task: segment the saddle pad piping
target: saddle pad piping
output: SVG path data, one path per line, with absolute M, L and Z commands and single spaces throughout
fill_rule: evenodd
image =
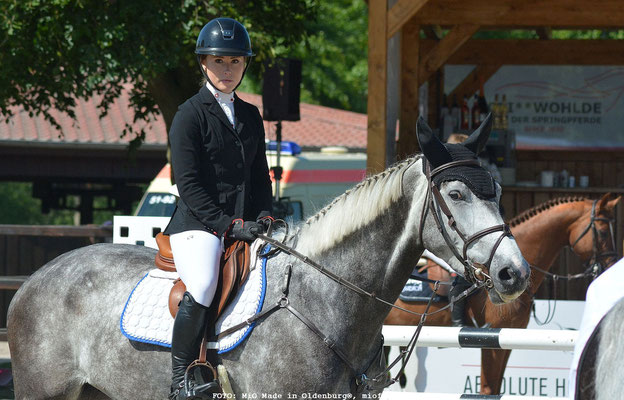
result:
M 161 346 L 171 348 L 171 344 L 163 341 L 148 339 L 132 335 L 125 330 L 123 326 L 123 318 L 120 318 L 120 328 L 123 334 L 128 338 L 137 341 Z M 136 284 L 128 298 L 122 312 L 122 316 L 126 315 L 125 313 L 131 298 L 135 291 L 139 286 L 141 282 L 149 276 L 149 270 L 137 284 Z

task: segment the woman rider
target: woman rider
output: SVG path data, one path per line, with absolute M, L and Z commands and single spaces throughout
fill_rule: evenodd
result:
M 175 116 L 169 133 L 172 169 L 180 197 L 170 222 L 164 233 L 170 236 L 170 242 L 178 273 L 186 288 L 175 319 L 172 337 L 172 379 L 170 399 L 179 400 L 212 398 L 212 393 L 221 391 L 216 380 L 203 385 L 197 385 L 192 381 L 188 393 L 184 385 L 184 375 L 189 364 L 198 358 L 200 344 L 206 324 L 213 332 L 218 302 L 214 298 L 218 280 L 220 259 L 225 238 L 253 241 L 256 234 L 264 232 L 264 226 L 272 211 L 272 189 L 265 153 L 265 135 L 262 119 L 256 107 L 241 100 L 234 91 L 240 84 L 253 53 L 248 33 L 242 24 L 230 18 L 216 18 L 205 25 L 199 34 L 195 51 L 204 80 L 199 92 L 180 106 Z M 208 360 L 216 361 L 216 350 L 209 350 Z

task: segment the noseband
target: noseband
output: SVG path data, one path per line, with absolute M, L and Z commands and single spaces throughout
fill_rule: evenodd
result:
M 493 283 L 491 277 L 483 270 L 482 266 L 489 272 L 491 263 L 497 249 L 504 238 L 511 235 L 510 227 L 505 223 L 487 228 L 477 232 L 470 236 L 465 235 L 457 225 L 456 221 L 452 214 L 439 189 L 433 180 L 436 175 L 445 170 L 451 168 L 464 165 L 477 166 L 481 167 L 480 163 L 475 159 L 453 161 L 431 170 L 429 162 L 424 158 L 425 167 L 425 171 L 428 183 L 428 189 L 426 202 L 426 206 L 421 217 L 420 231 L 421 239 L 421 243 L 423 243 L 422 236 L 426 215 L 429 209 L 434 217 L 438 230 L 442 235 L 455 256 L 465 267 L 464 278 L 473 284 L 479 281 L 483 282 L 488 289 L 493 287 Z M 486 262 L 478 267 L 473 262 L 468 259 L 467 254 L 469 245 L 484 236 L 498 231 L 502 232 L 494 245 Z M 443 225 L 440 214 L 440 210 L 447 217 L 449 227 L 457 233 L 463 242 L 463 246 L 462 253 L 456 248 Z
M 592 206 L 589 224 L 585 228 L 570 247 L 573 249 L 586 234 L 591 230 L 593 235 L 592 252 L 592 257 L 584 264 L 592 269 L 591 273 L 594 279 L 604 271 L 606 267 L 601 260 L 606 258 L 618 256 L 614 238 L 613 219 L 596 216 L 596 212 L 598 200 L 594 200 Z M 608 224 L 610 233 L 612 247 L 612 251 L 599 252 L 598 247 L 598 231 L 596 225 L 596 221 L 604 222 Z

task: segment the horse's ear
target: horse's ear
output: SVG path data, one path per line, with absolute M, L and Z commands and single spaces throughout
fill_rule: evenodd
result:
M 452 161 L 452 157 L 444 145 L 436 136 L 423 118 L 419 115 L 416 128 L 418 141 L 421 151 L 434 168 Z
M 598 204 L 598 208 L 604 210 L 611 210 L 615 209 L 615 208 L 621 199 L 621 196 L 617 196 L 610 192 L 609 192 L 604 195 L 603 195 Z
M 491 130 L 492 124 L 492 120 L 491 113 L 489 113 L 484 120 L 480 125 L 462 144 L 473 152 L 478 155 L 484 149 L 489 137 Z

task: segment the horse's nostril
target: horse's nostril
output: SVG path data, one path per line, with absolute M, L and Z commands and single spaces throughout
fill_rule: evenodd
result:
M 512 279 L 513 277 L 513 276 L 510 272 L 511 269 L 509 268 L 503 268 L 499 273 L 499 279 L 502 281 L 508 281 Z

